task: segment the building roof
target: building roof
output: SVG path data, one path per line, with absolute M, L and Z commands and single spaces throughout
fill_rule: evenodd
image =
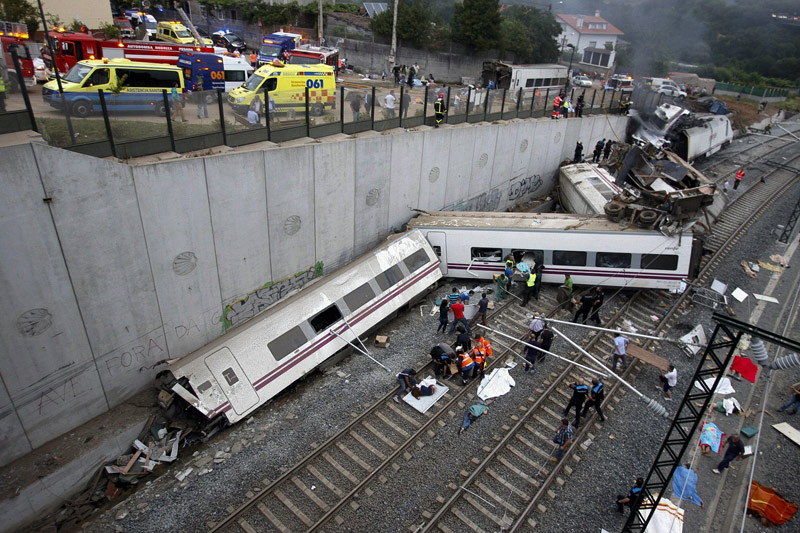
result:
M 614 35 L 624 35 L 624 33 L 613 25 L 601 17 L 597 16 L 579 15 L 557 14 L 557 19 L 565 23 L 576 31 L 581 34 Z M 589 25 L 595 23 L 605 24 L 605 29 L 595 28 L 590 28 Z M 577 26 L 579 19 L 582 19 L 582 27 Z

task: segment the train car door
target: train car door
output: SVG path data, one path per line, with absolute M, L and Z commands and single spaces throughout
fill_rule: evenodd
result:
M 237 414 L 242 414 L 255 405 L 259 399 L 257 393 L 229 349 L 225 347 L 210 355 L 205 358 L 205 364 L 219 384 L 222 391 L 226 396 L 232 407 Z
M 431 245 L 440 261 L 440 269 L 443 275 L 447 275 L 448 271 L 447 255 L 446 236 L 445 232 L 430 231 L 425 235 Z

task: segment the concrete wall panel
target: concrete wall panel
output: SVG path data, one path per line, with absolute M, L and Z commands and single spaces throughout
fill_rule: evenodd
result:
M 475 135 L 474 149 L 471 160 L 471 171 L 467 198 L 472 198 L 491 188 L 491 184 L 492 170 L 496 160 L 495 153 L 497 149 L 497 139 L 500 126 L 495 125 L 473 128 Z
M 43 202 L 44 193 L 31 144 L 0 149 L 0 157 L 5 169 L 14 169 L 3 175 L 3 193 L 0 197 L 0 289 L 4 297 L 5 320 L 0 321 L 0 373 L 30 442 L 34 447 L 106 410 L 108 405 L 105 399 L 51 216 L 49 203 Z
M 0 388 L 0 465 L 5 465 L 33 450 L 26 436 L 18 414 L 15 410 L 4 384 Z
M 212 226 L 218 269 L 220 289 L 223 305 L 228 305 L 271 280 L 269 229 L 267 208 L 266 187 L 264 176 L 264 155 L 258 151 L 204 158 Z
M 181 357 L 203 346 L 218 336 L 222 330 L 220 321 L 221 297 L 203 160 L 198 158 L 165 164 L 136 167 L 133 170 L 151 266 L 154 278 L 170 358 Z
M 314 166 L 314 146 L 308 146 L 264 151 L 267 194 L 267 211 L 269 218 L 269 234 L 272 280 L 276 281 L 314 266 L 315 260 Z
M 421 162 L 419 186 L 419 198 L 416 205 L 419 209 L 430 210 L 440 210 L 445 204 L 450 149 L 453 129 L 445 128 L 425 132 Z
M 561 158 L 573 160 L 576 144 L 580 141 L 583 145 L 583 157 L 585 157 L 591 137 L 591 130 L 582 128 L 582 119 L 574 119 L 563 120 L 566 126 L 564 137 L 564 146 Z
M 383 136 L 362 138 L 355 141 L 355 158 L 354 237 L 355 241 L 353 256 L 357 257 L 367 252 L 385 238 L 388 230 L 389 198 L 391 174 L 390 166 L 385 163 L 391 160 L 392 136 Z
M 64 256 L 67 262 L 86 330 L 109 403 L 114 406 L 147 385 L 159 369 L 153 368 L 156 362 L 167 358 L 160 316 L 131 169 L 126 165 L 103 160 L 93 160 L 89 169 L 85 156 L 42 145 L 33 145 L 48 197 L 53 197 L 52 210 Z
M 499 187 L 506 184 L 511 180 L 514 173 L 513 170 L 514 156 L 517 150 L 517 138 L 520 130 L 521 122 L 512 122 L 505 124 L 497 125 L 496 130 L 497 134 L 492 162 L 490 182 L 490 188 Z
M 391 135 L 392 148 L 391 153 L 391 179 L 389 195 L 389 217 L 388 222 L 390 231 L 399 230 L 415 214 L 411 209 L 416 207 L 419 199 L 419 190 L 422 171 L 420 155 L 423 151 L 424 135 L 418 131 Z
M 534 156 L 534 146 L 537 121 L 523 121 L 519 126 L 513 154 L 512 173 L 507 192 L 504 198 L 503 206 L 507 208 L 518 203 L 540 195 L 542 183 L 541 175 L 534 172 L 533 164 Z
M 475 140 L 480 126 L 471 125 L 452 129 L 447 178 L 447 185 L 445 199 L 445 206 L 453 206 L 458 203 L 466 201 L 469 197 L 470 178 L 472 174 L 473 154 L 475 150 Z
M 553 121 L 550 127 L 549 137 L 547 141 L 550 144 L 542 176 L 543 180 L 543 189 L 550 190 L 554 187 L 557 180 L 558 168 L 559 163 L 566 159 L 571 159 L 574 151 L 574 145 L 568 147 L 565 142 L 565 135 L 567 128 L 567 120 L 562 119 Z
M 315 184 L 314 197 L 316 240 L 316 262 L 322 261 L 327 269 L 335 269 L 353 260 L 355 212 L 355 141 L 317 144 L 314 148 L 315 170 L 314 174 Z

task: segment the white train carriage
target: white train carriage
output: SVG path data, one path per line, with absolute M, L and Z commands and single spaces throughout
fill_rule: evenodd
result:
M 693 240 L 691 235 L 668 237 L 657 231 L 628 227 L 623 228 L 603 216 L 524 213 L 452 212 L 431 212 L 412 219 L 409 225 L 426 236 L 439 257 L 443 275 L 459 278 L 490 279 L 504 270 L 504 258 L 511 253 L 517 262 L 524 260 L 531 265 L 535 262 L 544 264 L 543 282 L 562 283 L 566 274 L 570 274 L 575 284 L 592 286 L 596 285 L 637 288 L 679 289 L 682 279 L 689 277 Z
M 170 398 L 180 397 L 209 419 L 235 423 L 329 358 L 368 332 L 441 279 L 438 257 L 420 232 L 412 231 L 390 238 L 388 242 L 329 276 L 325 276 L 255 317 L 245 324 L 228 332 L 213 342 L 171 364 L 167 370 L 174 379 L 163 387 Z
M 691 163 L 703 157 L 709 157 L 731 142 L 733 138 L 733 130 L 727 116 L 713 115 L 702 117 L 702 124 L 683 130 L 684 139 L 678 142 L 678 146 L 675 151 L 685 160 Z

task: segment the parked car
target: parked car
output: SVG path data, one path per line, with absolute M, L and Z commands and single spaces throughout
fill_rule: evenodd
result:
M 214 45 L 215 46 L 226 48 L 230 52 L 238 52 L 243 53 L 246 48 L 246 44 L 242 38 L 235 34 L 225 30 L 220 30 L 210 35 Z
M 579 75 L 572 78 L 572 84 L 577 87 L 589 87 L 589 88 L 593 86 L 593 81 L 588 77 L 583 75 Z

